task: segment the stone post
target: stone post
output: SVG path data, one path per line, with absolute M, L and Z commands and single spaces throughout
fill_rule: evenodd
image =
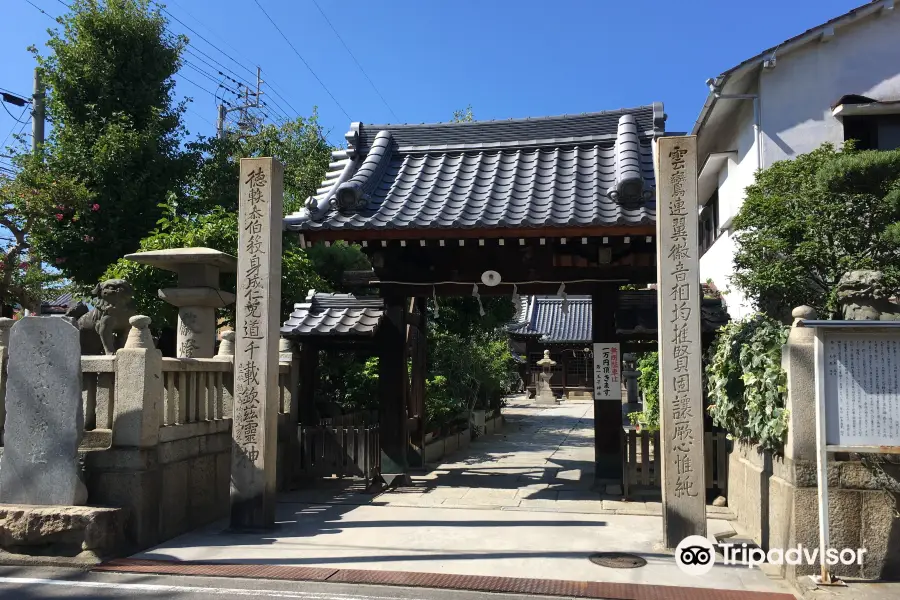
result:
M 9 353 L 9 342 L 10 330 L 15 322 L 13 319 L 5 318 L 0 318 L 0 442 L 2 442 L 2 436 L 6 414 L 5 405 L 7 374 L 7 364 Z
M 150 317 L 138 315 L 130 318 L 131 327 L 125 346 L 116 352 L 116 364 L 114 418 L 112 436 L 113 447 L 149 448 L 158 445 L 161 405 L 163 398 L 162 353 L 154 347 L 149 331 Z
M 689 535 L 706 536 L 703 406 L 701 367 L 701 342 L 700 309 L 702 298 L 699 275 L 697 170 L 696 136 L 661 137 L 657 142 L 657 194 L 658 342 L 660 362 L 660 399 L 662 497 L 665 547 L 672 548 Z
M 235 396 L 232 426 L 231 505 L 231 527 L 236 530 L 268 529 L 274 526 L 277 477 L 278 372 L 279 368 L 278 335 L 280 327 L 283 197 L 283 166 L 273 158 L 243 158 L 240 163 L 239 232 L 237 275 L 237 333 L 235 345 Z
M 235 339 L 236 335 L 234 331 L 230 330 L 220 332 L 220 343 L 216 357 L 218 359 L 234 362 Z M 234 374 L 232 371 L 230 379 L 226 374 L 224 379 L 223 392 L 223 415 L 233 415 L 234 387 Z
M 789 334 L 788 340 L 782 351 L 782 368 L 786 371 L 788 392 L 786 406 L 789 420 L 787 441 L 785 447 L 784 456 L 794 461 L 809 461 L 815 469 L 816 453 L 815 380 L 815 363 L 814 354 L 815 330 L 811 328 L 797 327 L 797 322 L 801 319 L 809 320 L 817 318 L 815 310 L 807 305 L 793 309 L 792 315 L 794 322 Z

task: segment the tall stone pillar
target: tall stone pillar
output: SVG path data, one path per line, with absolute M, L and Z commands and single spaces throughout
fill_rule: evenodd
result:
M 700 309 L 702 298 L 699 271 L 697 173 L 696 136 L 661 137 L 657 143 L 657 200 L 658 340 L 660 364 L 660 400 L 662 497 L 665 547 L 672 548 L 689 535 L 706 536 L 703 403 L 701 363 L 701 340 Z
M 234 364 L 235 388 L 232 434 L 231 497 L 231 527 L 235 530 L 253 530 L 268 529 L 274 526 L 277 486 L 277 423 L 279 399 L 278 384 L 282 249 L 283 189 L 283 166 L 273 158 L 244 159 L 240 163 L 239 232 L 237 287 L 236 335 Z
M 622 418 L 622 400 L 601 400 L 597 398 L 597 390 L 594 390 L 595 475 L 595 480 L 598 485 L 621 486 L 623 473 Z M 615 321 L 615 316 L 618 300 L 618 285 L 601 285 L 592 295 L 592 342 L 602 344 L 618 342 Z M 594 356 L 595 366 L 600 357 Z

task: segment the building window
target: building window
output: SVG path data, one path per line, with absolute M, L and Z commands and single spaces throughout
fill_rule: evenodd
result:
M 856 116 L 847 116 L 843 118 L 845 140 L 855 140 L 857 149 L 866 150 L 890 150 L 900 148 L 900 115 L 860 115 Z
M 717 190 L 703 207 L 700 214 L 699 231 L 699 250 L 701 257 L 710 248 L 719 236 L 719 199 Z
M 585 378 L 588 371 L 586 359 L 583 352 L 575 352 L 566 354 L 567 363 L 566 361 L 567 376 L 580 377 Z

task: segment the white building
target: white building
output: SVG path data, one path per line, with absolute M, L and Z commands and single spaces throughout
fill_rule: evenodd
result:
M 858 139 L 857 147 L 884 149 L 900 147 L 900 9 L 893 0 L 875 0 L 766 50 L 706 82 L 711 90 L 692 132 L 698 136 L 699 196 L 701 205 L 701 280 L 712 280 L 720 290 L 728 292 L 725 297 L 732 318 L 741 318 L 751 313 L 754 308 L 730 282 L 735 247 L 730 224 L 744 200 L 746 186 L 752 183 L 756 169 L 811 151 L 827 141 L 839 146 L 846 139 Z

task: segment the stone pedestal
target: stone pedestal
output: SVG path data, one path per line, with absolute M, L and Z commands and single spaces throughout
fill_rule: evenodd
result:
M 178 288 L 159 289 L 159 298 L 179 308 L 177 331 L 177 356 L 181 358 L 212 358 L 215 354 L 216 310 L 234 303 L 235 295 L 219 289 L 219 274 L 225 272 L 236 272 L 237 258 L 210 248 L 180 248 L 176 249 L 142 252 L 126 255 L 126 259 L 178 273 Z

